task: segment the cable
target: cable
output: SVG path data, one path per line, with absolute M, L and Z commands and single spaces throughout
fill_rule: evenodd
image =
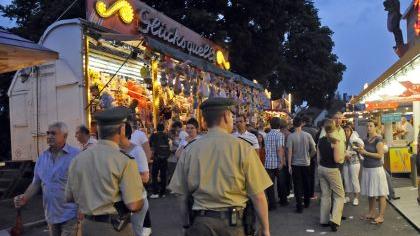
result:
M 74 0 L 64 11 L 53 23 L 54 23 L 61 19 L 61 17 L 63 17 L 71 8 L 78 0 Z
M 100 96 L 103 91 L 115 77 L 117 74 L 121 69 L 128 61 L 131 57 L 132 53 L 130 53 L 125 59 L 118 69 L 117 70 L 111 77 L 108 81 L 103 87 L 100 91 L 99 89 L 98 95 L 97 95 L 92 99 L 91 100 L 87 106 L 86 106 L 85 110 L 87 110 L 92 104 L 94 100 L 100 98 Z M 138 48 L 144 41 L 145 40 L 141 40 L 136 46 L 135 48 Z

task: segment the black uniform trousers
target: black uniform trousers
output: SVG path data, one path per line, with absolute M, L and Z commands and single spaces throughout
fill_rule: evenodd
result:
M 296 201 L 296 206 L 298 210 L 302 210 L 303 204 L 302 205 L 302 200 L 303 198 L 304 202 L 305 207 L 309 207 L 310 203 L 311 194 L 310 189 L 310 166 L 298 166 L 292 165 L 292 176 L 294 188 L 294 192 Z
M 167 181 L 168 161 L 167 159 L 160 159 L 155 157 L 153 161 L 152 170 L 152 188 L 153 194 L 158 194 L 161 196 L 165 194 L 166 190 Z M 158 181 L 158 174 L 160 178 L 160 184 Z
M 186 232 L 186 236 L 245 236 L 244 228 L 242 225 L 234 226 L 230 226 L 226 220 L 208 217 L 195 217 L 193 224 Z

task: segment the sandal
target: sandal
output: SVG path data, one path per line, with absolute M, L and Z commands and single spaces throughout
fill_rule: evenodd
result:
M 377 218 L 372 221 L 371 220 L 371 224 L 375 225 L 379 225 L 383 223 L 384 221 L 383 217 L 380 221 L 380 218 L 379 217 Z

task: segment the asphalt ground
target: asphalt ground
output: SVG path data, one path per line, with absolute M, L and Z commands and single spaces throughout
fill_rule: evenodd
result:
M 373 225 L 366 221 L 360 220 L 359 217 L 367 212 L 367 198 L 362 198 L 359 206 L 353 206 L 350 204 L 346 204 L 344 214 L 347 218 L 336 233 L 331 232 L 329 228 L 324 228 L 319 226 L 319 200 L 312 201 L 311 206 L 304 210 L 303 214 L 298 214 L 294 212 L 294 199 L 290 199 L 290 206 L 282 207 L 279 206 L 276 210 L 270 212 L 270 221 L 271 235 L 276 236 L 284 235 L 293 236 L 327 235 L 360 236 L 368 235 L 389 236 L 394 236 L 399 235 L 403 236 L 420 235 L 420 233 L 411 225 L 392 207 L 388 205 L 386 212 L 385 221 L 382 225 Z M 159 199 L 150 199 L 152 222 L 153 228 L 152 235 L 157 236 L 181 236 L 182 233 L 178 207 L 176 199 L 173 195 L 168 195 L 167 197 Z M 44 236 L 49 235 L 45 224 L 26 231 L 24 235 L 39 236 Z

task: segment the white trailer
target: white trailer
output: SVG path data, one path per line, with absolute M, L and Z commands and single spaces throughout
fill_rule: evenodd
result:
M 12 160 L 36 160 L 40 152 L 46 148 L 46 132 L 49 124 L 58 121 L 64 121 L 69 127 L 69 131 L 68 143 L 72 145 L 78 145 L 73 133 L 77 125 L 86 124 L 86 92 L 84 84 L 83 53 L 84 48 L 83 44 L 84 40 L 83 25 L 80 19 L 72 19 L 57 22 L 48 27 L 41 38 L 40 43 L 43 46 L 59 53 L 59 59 L 55 61 L 28 69 L 19 71 L 15 75 L 8 92 L 10 108 L 10 119 Z

